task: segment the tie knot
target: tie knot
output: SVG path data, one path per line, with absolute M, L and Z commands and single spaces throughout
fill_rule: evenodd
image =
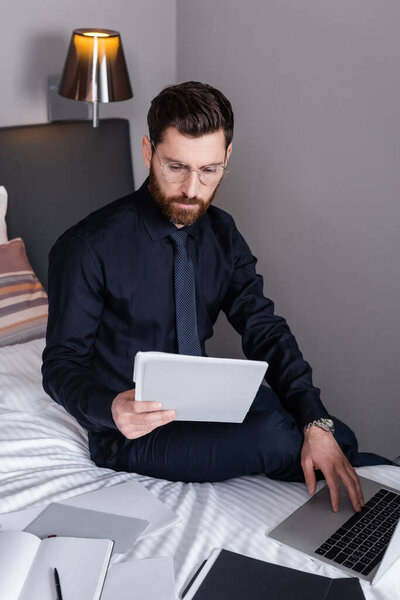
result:
M 169 236 L 172 240 L 175 245 L 178 246 L 183 247 L 181 246 L 186 247 L 186 245 L 188 234 L 184 229 L 177 229 L 176 231 Z

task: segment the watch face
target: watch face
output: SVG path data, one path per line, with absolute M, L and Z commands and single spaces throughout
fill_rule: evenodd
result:
M 334 424 L 332 419 L 325 418 L 321 418 L 323 419 L 320 419 L 321 425 L 325 428 L 330 431 L 334 429 Z

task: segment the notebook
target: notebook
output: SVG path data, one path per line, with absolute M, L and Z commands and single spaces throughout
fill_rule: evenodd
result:
M 335 579 L 312 574 L 258 560 L 223 549 L 214 549 L 193 579 L 182 593 L 181 598 L 185 600 L 242 600 L 247 597 L 253 600 L 281 600 L 294 598 L 298 600 L 365 600 L 359 581 L 355 578 Z
M 132 547 L 141 533 L 146 529 L 149 521 L 71 506 L 60 503 L 50 503 L 24 530 L 42 539 L 51 535 L 70 537 L 105 538 L 114 540 L 114 553 L 124 553 Z
M 366 504 L 360 513 L 354 513 L 346 490 L 340 490 L 340 510 L 337 514 L 331 510 L 329 490 L 326 485 L 308 501 L 269 533 L 269 537 L 319 559 L 351 574 L 375 584 L 400 557 L 400 492 L 360 476 L 361 483 Z
M 106 575 L 114 543 L 110 540 L 60 537 L 53 537 L 42 540 L 30 533 L 22 531 L 0 531 L 0 566 L 1 598 L 9 600 L 54 600 L 56 596 L 54 577 L 54 567 L 58 571 L 64 599 L 99 600 Z
M 243 421 L 256 395 L 268 367 L 267 362 L 259 361 L 191 356 L 158 352 L 137 352 L 135 359 L 133 378 L 135 382 L 135 401 L 160 401 L 165 409 L 176 409 L 176 420 L 192 421 L 229 422 L 238 423 Z
M 175 587 L 174 566 L 172 557 L 158 557 L 152 558 L 126 561 L 114 564 L 109 568 L 103 590 L 101 600 L 176 600 Z
M 112 512 L 113 514 L 147 521 L 150 523 L 139 537 L 157 534 L 181 522 L 181 518 L 167 507 L 143 485 L 136 481 L 132 480 L 101 488 L 94 491 L 88 492 L 62 500 L 60 504 L 104 512 Z M 41 506 L 0 515 L 0 527 L 11 530 L 22 530 L 40 514 L 45 507 Z

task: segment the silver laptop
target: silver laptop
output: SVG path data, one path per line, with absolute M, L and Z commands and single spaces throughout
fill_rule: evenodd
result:
M 326 486 L 316 493 L 313 497 L 275 528 L 267 534 L 271 538 L 341 569 L 352 575 L 375 584 L 400 556 L 400 492 L 394 489 L 365 478 L 360 478 L 366 504 L 360 513 L 354 513 L 346 490 L 340 491 L 340 512 L 334 513 L 331 508 L 329 490 Z

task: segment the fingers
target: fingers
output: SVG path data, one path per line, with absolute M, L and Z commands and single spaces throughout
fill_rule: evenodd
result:
M 131 414 L 124 422 L 119 422 L 119 429 L 127 439 L 135 439 L 144 435 L 146 435 L 155 429 L 164 425 L 174 420 L 176 416 L 175 411 L 171 410 L 161 411 L 149 413 L 143 413 L 139 414 L 135 413 Z
M 130 410 L 138 416 L 134 419 L 137 426 L 143 426 L 143 429 L 148 433 L 157 427 L 168 423 L 175 419 L 176 413 L 174 409 L 161 410 L 163 403 L 151 401 L 133 401 L 130 405 Z
M 176 412 L 173 410 L 161 410 L 162 406 L 160 402 L 147 401 L 139 402 L 134 400 L 135 395 L 133 389 L 119 394 L 114 398 L 111 409 L 114 422 L 123 435 L 129 439 L 135 439 L 151 432 L 156 428 L 167 424 L 176 418 Z
M 159 411 L 148 413 L 140 413 L 140 416 L 138 415 L 135 421 L 138 426 L 143 426 L 143 428 L 147 429 L 149 428 L 154 429 L 154 428 L 167 423 L 175 419 L 176 415 L 174 410 L 167 410 L 163 411 Z
M 360 512 L 361 509 L 365 504 L 361 487 L 360 481 L 357 475 L 354 470 L 349 463 L 348 463 L 343 471 L 339 475 L 340 479 L 347 490 L 351 503 L 355 512 Z
M 158 411 L 162 409 L 162 403 L 157 401 L 135 401 L 135 397 L 134 392 L 136 390 L 132 390 L 124 393 L 126 402 L 127 400 L 126 409 L 131 412 L 140 413 L 151 412 Z M 133 391 L 133 394 L 128 393 Z
M 354 511 L 356 512 L 360 512 L 365 503 L 359 479 L 357 475 L 345 457 L 343 457 L 343 461 L 341 465 L 336 465 L 336 468 L 326 469 L 323 471 L 329 489 L 332 508 L 333 512 L 338 512 L 340 505 L 340 492 L 339 479 L 346 489 Z
M 162 408 L 162 404 L 160 402 L 148 401 L 134 401 L 134 405 L 132 408 L 134 412 L 138 413 L 147 412 L 158 411 Z
M 338 512 L 340 507 L 340 489 L 338 479 L 331 474 L 324 473 L 327 485 L 329 489 L 330 495 L 330 499 L 333 512 Z
M 356 472 L 355 472 L 353 468 L 352 470 L 354 474 L 357 492 L 360 499 L 360 501 L 361 507 L 365 506 L 365 501 L 362 489 L 360 480 Z
M 149 433 L 158 427 L 165 425 L 175 419 L 176 415 L 175 410 L 167 410 L 163 411 L 147 412 L 137 413 L 133 413 L 126 421 L 124 434 L 129 440 Z
M 316 485 L 315 470 L 320 470 L 324 476 L 329 489 L 331 503 L 333 511 L 336 512 L 340 509 L 340 481 L 346 489 L 350 499 L 353 508 L 357 513 L 365 503 L 359 478 L 332 435 L 316 429 L 313 431 L 308 431 L 303 444 L 302 453 L 302 466 L 307 486 L 310 494 L 314 493 L 316 489 Z
M 302 466 L 304 475 L 309 494 L 312 495 L 315 493 L 317 484 L 316 479 L 314 467 L 312 461 L 305 460 Z

